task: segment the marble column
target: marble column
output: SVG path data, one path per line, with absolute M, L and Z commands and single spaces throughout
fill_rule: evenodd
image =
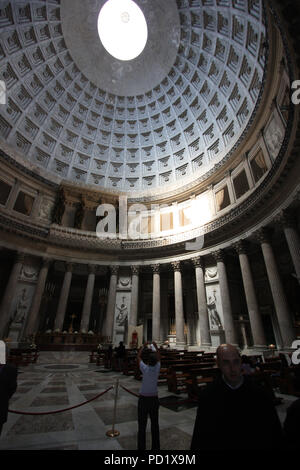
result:
M 160 265 L 156 264 L 151 266 L 153 274 L 153 291 L 152 312 L 152 339 L 159 344 L 160 342 Z
M 270 241 L 268 232 L 264 229 L 257 232 L 257 237 L 260 243 L 264 259 L 268 277 L 273 299 L 283 345 L 277 345 L 286 348 L 290 348 L 296 337 L 289 310 L 289 308 L 280 277 L 272 247 Z
M 190 272 L 184 279 L 184 290 L 186 294 L 184 297 L 184 302 L 186 315 L 187 331 L 187 345 L 192 346 L 197 345 L 196 337 L 196 333 L 198 325 L 197 326 L 198 321 L 195 318 L 194 312 L 193 291 L 193 280 Z
M 247 253 L 247 247 L 245 241 L 240 241 L 233 246 L 238 254 L 242 276 L 247 306 L 253 340 L 253 347 L 259 348 L 266 346 L 266 340 L 261 316 L 258 305 L 252 274 L 248 256 Z
M 90 319 L 94 288 L 95 280 L 96 265 L 89 265 L 88 268 L 89 273 L 86 288 L 83 307 L 82 311 L 80 329 L 81 332 L 84 333 L 88 332 Z
M 237 346 L 238 344 L 236 329 L 234 322 L 231 302 L 226 268 L 225 261 L 225 253 L 221 250 L 217 250 L 219 251 L 212 253 L 217 262 L 217 266 L 219 279 L 220 291 L 223 312 L 224 324 L 225 338 L 227 343 Z
M 115 317 L 116 294 L 117 283 L 119 266 L 111 266 L 110 268 L 111 272 L 109 288 L 108 297 L 108 301 L 106 315 L 105 330 L 105 334 L 107 337 L 108 342 L 112 343 L 113 341 L 114 315 Z
M 167 340 L 168 339 L 169 329 L 168 308 L 168 284 L 169 286 L 168 278 L 161 278 L 161 329 L 160 338 L 162 342 Z
M 135 265 L 133 265 L 132 267 L 131 265 L 132 279 L 131 301 L 130 311 L 130 315 L 129 324 L 133 326 L 137 326 L 138 319 L 138 315 L 139 285 L 139 266 Z
M 63 283 L 60 295 L 54 327 L 54 331 L 57 330 L 62 331 L 64 323 L 65 316 L 68 300 L 71 283 L 72 278 L 72 274 L 74 265 L 71 263 L 66 263 L 65 267 L 66 269 Z
M 299 284 L 300 284 L 300 239 L 297 230 L 295 221 L 290 213 L 283 212 L 279 220 L 283 228 L 291 256 L 293 264 L 295 269 L 295 273 Z
M 25 330 L 25 336 L 28 336 L 37 332 L 38 326 L 38 317 L 45 286 L 49 268 L 52 260 L 44 258 L 42 264 L 38 277 L 37 283 L 34 294 L 33 299 L 30 310 L 28 315 L 28 319 L 27 324 Z
M 174 273 L 174 277 L 175 311 L 176 335 L 176 348 L 180 348 L 184 347 L 185 343 L 184 328 L 184 319 L 183 302 L 182 283 L 182 279 L 180 267 L 180 262 L 176 261 L 171 263 Z
M 202 257 L 198 257 L 191 260 L 195 269 L 196 284 L 197 298 L 198 314 L 198 318 L 200 333 L 200 346 L 207 347 L 211 346 L 211 342 L 209 320 L 207 308 L 207 303 L 205 286 L 204 275 L 204 265 Z
M 1 304 L 0 311 L 0 338 L 4 338 L 7 334 L 8 324 L 10 319 L 11 309 L 12 302 L 15 297 L 18 280 L 21 270 L 22 266 L 24 262 L 25 254 L 21 253 L 17 253 L 14 264 L 10 273 L 8 281 Z

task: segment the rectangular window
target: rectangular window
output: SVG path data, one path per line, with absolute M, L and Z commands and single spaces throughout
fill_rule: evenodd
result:
M 223 210 L 225 208 L 230 205 L 230 200 L 229 193 L 227 185 L 220 190 L 215 193 L 216 201 L 216 210 L 219 211 Z
M 12 186 L 8 184 L 1 180 L 0 181 L 0 204 L 2 205 L 6 205 Z
M 256 155 L 250 162 L 250 164 L 255 182 L 256 184 L 260 179 L 264 174 L 265 174 L 267 170 L 267 166 L 262 150 L 260 150 Z
M 233 183 L 236 196 L 237 200 L 239 198 L 246 193 L 249 189 L 249 185 L 246 174 L 244 170 L 243 170 L 234 178 L 233 179 Z
M 30 215 L 32 210 L 34 199 L 33 197 L 21 191 L 20 191 L 14 206 L 14 210 L 28 216 Z
M 173 230 L 173 213 L 171 212 L 168 213 L 161 214 L 160 219 L 161 224 L 160 222 L 161 231 Z
M 190 225 L 192 222 L 191 218 L 190 217 L 190 211 L 189 213 L 190 208 L 185 208 L 187 209 L 180 209 L 179 212 L 179 225 L 182 226 Z

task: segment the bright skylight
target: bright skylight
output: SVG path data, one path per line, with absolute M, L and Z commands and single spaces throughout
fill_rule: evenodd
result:
M 124 61 L 132 60 L 141 54 L 147 42 L 148 33 L 147 24 L 143 13 L 137 4 L 131 0 L 108 0 L 101 9 L 98 18 L 98 31 L 100 39 L 107 52 L 117 59 Z

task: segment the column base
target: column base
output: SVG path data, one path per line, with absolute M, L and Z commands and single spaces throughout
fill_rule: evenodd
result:
M 212 343 L 202 343 L 198 346 L 201 348 L 205 348 L 203 349 L 207 348 L 211 348 L 212 347 Z
M 208 331 L 210 331 L 211 341 L 210 347 L 216 348 L 220 345 L 226 343 L 225 336 L 225 331 L 222 329 L 212 329 Z
M 263 351 L 270 350 L 268 346 L 266 345 L 251 345 L 253 346 L 248 346 L 248 349 L 253 350 L 251 349 L 261 350 Z

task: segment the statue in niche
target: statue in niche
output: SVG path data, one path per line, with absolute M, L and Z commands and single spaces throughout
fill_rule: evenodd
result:
M 213 291 L 213 296 L 209 296 L 208 299 L 207 306 L 209 313 L 211 324 L 212 329 L 221 329 L 223 328 L 220 317 L 217 311 L 216 304 L 217 299 L 216 298 L 216 290 Z
M 118 326 L 124 326 L 126 321 L 128 317 L 128 311 L 127 307 L 125 303 L 125 297 L 122 297 L 122 302 L 120 306 L 121 307 L 117 306 L 116 307 L 119 311 L 118 316 L 117 314 L 116 321 Z
M 28 305 L 27 300 L 28 302 L 28 298 L 26 294 L 26 288 L 24 288 L 19 298 L 12 320 L 13 323 L 18 323 L 22 324 L 24 320 Z
M 52 218 L 52 223 L 56 224 L 61 225 L 63 216 L 65 211 L 65 200 L 66 202 L 64 191 L 62 188 L 58 192 L 56 201 L 53 209 Z
M 85 208 L 85 203 L 83 199 L 81 199 L 81 201 L 78 206 L 75 213 L 74 226 L 74 228 L 79 229 L 81 229 L 84 216 Z

